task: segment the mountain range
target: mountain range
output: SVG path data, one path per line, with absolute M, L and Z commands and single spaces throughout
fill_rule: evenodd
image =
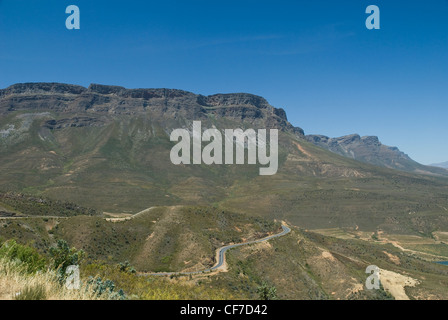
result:
M 448 224 L 444 208 L 448 207 L 446 192 L 448 185 L 446 170 L 420 165 L 396 149 L 381 145 L 377 138 L 353 136 L 332 139 L 321 136 L 305 136 L 304 131 L 288 122 L 285 111 L 271 106 L 263 97 L 242 93 L 204 96 L 181 90 L 165 89 L 126 89 L 122 87 L 93 84 L 88 87 L 55 83 L 29 83 L 14 85 L 0 91 L 0 189 L 48 197 L 58 200 L 68 201 L 107 212 L 132 213 L 152 206 L 167 205 L 212 205 L 252 215 L 287 220 L 306 228 L 337 227 L 349 227 L 373 230 L 380 228 L 400 232 L 428 234 Z M 204 128 L 275 128 L 279 130 L 279 171 L 273 177 L 259 177 L 257 165 L 207 165 L 175 166 L 170 161 L 169 153 L 174 143 L 170 141 L 170 132 L 176 128 L 191 129 L 193 120 L 201 120 Z
M 413 160 L 406 154 L 402 152 L 396 147 L 387 146 L 382 144 L 376 136 L 364 136 L 362 137 L 357 134 L 348 135 L 336 138 L 331 138 L 321 135 L 307 135 L 306 138 L 309 142 L 346 157 L 372 164 L 389 168 L 411 172 L 426 174 L 447 175 L 448 171 L 438 169 L 433 167 L 437 167 L 446 168 L 440 165 L 425 166 Z

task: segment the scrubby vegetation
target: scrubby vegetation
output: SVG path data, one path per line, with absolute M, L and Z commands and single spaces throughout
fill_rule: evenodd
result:
M 22 213 L 27 216 L 59 216 L 66 217 L 80 215 L 89 215 L 87 216 L 101 215 L 98 211 L 92 208 L 85 208 L 74 203 L 48 199 L 49 198 L 28 195 L 20 193 L 8 192 L 0 192 L 0 207 L 6 207 L 7 211 L 3 210 L 4 214 L 8 213 L 14 215 L 17 213 Z
M 54 267 L 61 264 L 40 255 L 32 248 L 10 241 L 0 246 L 0 300 L 8 299 L 25 300 L 61 300 L 84 299 L 88 300 L 103 299 L 109 300 L 138 299 L 164 300 L 169 299 L 221 299 L 244 298 L 244 296 L 234 294 L 225 290 L 207 287 L 195 284 L 183 284 L 165 278 L 143 277 L 118 267 L 100 263 L 81 265 L 81 288 L 77 290 L 68 290 L 60 279 L 60 270 Z M 56 250 L 67 252 L 62 245 Z
M 293 227 L 289 235 L 265 242 L 235 248 L 227 252 L 226 261 L 229 268 L 227 272 L 182 276 L 161 277 L 148 274 L 160 271 L 190 271 L 203 270 L 215 263 L 215 248 L 232 243 L 238 243 L 261 238 L 271 233 L 279 233 L 280 223 L 252 217 L 213 207 L 158 207 L 136 216 L 110 221 L 100 217 L 78 216 L 67 218 L 54 218 L 0 219 L 1 236 L 5 241 L 0 247 L 1 270 L 0 275 L 0 299 L 382 299 L 393 299 L 387 290 L 365 290 L 364 285 L 366 278 L 365 270 L 368 265 L 377 265 L 382 269 L 409 276 L 421 282 L 415 287 L 406 287 L 406 294 L 411 298 L 420 298 L 429 295 L 436 298 L 446 298 L 448 268 L 425 260 L 411 252 L 404 252 L 390 244 L 384 243 L 385 234 L 380 232 L 360 233 L 358 238 L 348 236 L 344 230 L 327 234 L 308 231 Z M 72 264 L 80 265 L 82 290 L 68 291 L 64 285 L 65 270 Z M 435 247 L 441 252 L 444 244 Z M 372 234 L 376 235 L 376 240 L 370 238 Z
M 59 239 L 55 247 L 50 248 L 49 252 L 52 259 L 53 269 L 56 270 L 61 283 L 66 279 L 67 268 L 74 265 L 78 266 L 80 265 L 85 254 L 82 250 L 77 250 L 74 248 L 70 248 L 65 240 Z
M 83 267 L 81 271 L 85 276 L 99 277 L 101 279 L 110 279 L 115 285 L 124 291 L 129 299 L 148 300 L 212 300 L 235 299 L 247 299 L 250 297 L 243 292 L 230 290 L 221 286 L 210 285 L 204 281 L 196 281 L 191 279 L 191 277 L 173 277 L 143 276 L 138 274 L 121 271 L 118 267 L 102 262 L 98 262 L 89 264 Z
M 217 287 L 209 287 L 194 279 L 178 278 L 141 277 L 137 271 L 155 272 L 160 271 L 179 271 L 187 269 L 200 270 L 212 266 L 215 262 L 215 250 L 224 245 L 258 239 L 281 230 L 280 224 L 260 218 L 254 218 L 210 207 L 164 207 L 151 210 L 134 218 L 112 222 L 100 217 L 91 217 L 83 215 L 66 218 L 29 218 L 17 220 L 0 219 L 1 239 L 18 239 L 6 242 L 2 250 L 12 243 L 24 250 L 30 250 L 30 254 L 21 254 L 41 262 L 39 270 L 51 269 L 59 283 L 64 283 L 65 271 L 69 265 L 81 265 L 83 281 L 92 291 L 100 297 L 106 292 L 111 298 L 154 299 L 244 299 L 249 297 L 244 291 L 224 289 Z M 9 258 L 13 259 L 20 254 L 11 251 Z M 31 293 L 37 290 L 32 286 L 28 288 Z M 32 243 L 33 249 L 25 244 Z
M 0 249 L 0 300 L 7 300 L 11 299 L 20 300 L 84 300 L 107 299 L 116 299 L 125 297 L 122 291 L 117 293 L 111 286 L 111 282 L 107 282 L 109 290 L 99 292 L 98 287 L 91 285 L 87 282 L 81 281 L 80 289 L 70 290 L 65 287 L 65 283 L 61 281 L 61 276 L 60 269 L 55 268 L 55 260 L 40 254 L 34 249 L 28 246 L 18 244 L 13 240 L 1 244 Z
M 257 292 L 259 295 L 259 299 L 262 300 L 276 300 L 277 298 L 277 290 L 275 286 L 270 286 L 266 283 L 264 282 L 261 286 L 257 288 Z
M 47 264 L 48 260 L 44 257 L 39 254 L 36 250 L 30 247 L 21 245 L 14 240 L 10 240 L 10 241 L 3 243 L 0 248 L 0 257 L 12 261 L 20 261 L 24 269 L 27 273 L 32 274 L 44 270 Z
M 144 272 L 163 272 L 204 269 L 212 266 L 215 262 L 215 250 L 224 245 L 258 239 L 281 230 L 280 224 L 266 219 L 250 217 L 230 211 L 208 207 L 159 207 L 131 219 L 114 223 L 99 217 L 90 217 L 80 216 L 62 220 L 53 230 L 53 235 L 57 238 L 65 239 L 72 245 L 89 253 L 88 260 L 102 260 L 117 264 L 127 261 L 137 270 Z

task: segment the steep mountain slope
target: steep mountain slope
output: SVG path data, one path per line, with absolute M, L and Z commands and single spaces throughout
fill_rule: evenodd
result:
M 86 88 L 71 85 L 39 83 L 14 85 L 0 92 L 0 189 L 24 192 L 77 203 L 109 212 L 134 213 L 152 206 L 169 205 L 213 205 L 252 215 L 288 220 L 294 224 L 309 228 L 342 227 L 370 230 L 382 229 L 400 233 L 422 233 L 428 235 L 433 231 L 448 229 L 448 178 L 420 175 L 378 167 L 341 156 L 316 146 L 306 140 L 303 131 L 288 122 L 284 111 L 273 107 L 263 98 L 248 94 L 220 94 L 207 97 L 179 90 L 159 89 L 142 89 L 130 90 L 119 87 L 95 85 Z M 201 120 L 203 129 L 215 127 L 219 129 L 279 128 L 279 170 L 275 176 L 259 176 L 259 165 L 173 165 L 170 160 L 170 151 L 174 144 L 168 137 L 173 129 L 185 128 L 191 132 L 193 120 Z
M 321 135 L 307 135 L 306 140 L 316 145 L 324 148 L 340 155 L 368 163 L 389 168 L 405 171 L 425 174 L 448 175 L 448 171 L 422 165 L 411 159 L 409 156 L 402 152 L 396 147 L 390 147 L 382 144 L 376 136 L 367 136 L 361 137 L 357 134 L 353 134 L 337 138 L 331 138 Z

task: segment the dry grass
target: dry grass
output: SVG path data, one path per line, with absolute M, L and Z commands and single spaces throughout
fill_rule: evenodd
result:
M 66 287 L 59 284 L 56 273 L 51 270 L 36 273 L 31 275 L 26 273 L 22 265 L 16 261 L 10 261 L 6 259 L 0 259 L 0 300 L 5 300 L 24 299 L 29 300 L 33 299 L 33 291 L 36 299 L 53 300 L 99 300 L 100 298 L 90 289 L 82 285 L 80 290 L 68 290 Z M 107 295 L 102 295 L 100 299 L 107 299 Z M 26 296 L 23 292 L 27 292 Z

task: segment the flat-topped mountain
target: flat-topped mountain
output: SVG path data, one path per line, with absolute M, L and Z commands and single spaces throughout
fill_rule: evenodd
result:
M 217 94 L 209 96 L 200 95 L 185 91 L 173 89 L 127 89 L 123 87 L 93 84 L 86 88 L 81 86 L 56 83 L 25 83 L 23 84 L 16 84 L 0 91 L 0 115 L 15 111 L 50 111 L 75 114 L 81 113 L 100 116 L 105 115 L 146 115 L 150 114 L 152 118 L 169 121 L 181 116 L 189 119 L 204 120 L 211 116 L 228 118 L 238 121 L 244 121 L 256 127 L 275 128 L 301 135 L 305 134 L 302 129 L 293 127 L 287 120 L 285 110 L 272 107 L 264 98 L 255 95 L 243 93 L 229 94 Z M 88 120 L 84 116 L 83 124 L 88 125 Z M 92 119 L 92 126 L 99 120 Z M 73 126 L 77 125 L 78 119 L 75 119 Z M 62 120 L 67 123 L 67 119 Z
M 209 205 L 251 215 L 286 220 L 293 224 L 308 228 L 348 227 L 363 230 L 390 230 L 401 233 L 428 233 L 448 226 L 447 207 L 448 179 L 437 173 L 447 170 L 417 165 L 406 166 L 413 161 L 397 150 L 383 146 L 374 138 L 353 137 L 330 142 L 330 138 L 306 139 L 302 130 L 289 123 L 284 110 L 273 107 L 263 97 L 242 93 L 204 96 L 180 90 L 166 89 L 126 89 L 122 87 L 92 84 L 88 87 L 54 83 L 16 84 L 0 92 L 0 191 L 12 191 L 59 200 L 114 213 L 134 213 L 152 206 Z M 191 132 L 192 122 L 200 119 L 203 128 L 231 129 L 264 128 L 279 128 L 278 147 L 278 172 L 272 176 L 259 176 L 259 165 L 174 165 L 170 160 L 170 151 L 176 143 L 169 140 L 173 129 L 185 128 Z M 322 148 L 329 144 L 343 156 Z M 379 158 L 387 168 L 372 165 Z M 393 163 L 398 168 L 409 172 L 394 170 Z M 320 146 L 313 145 L 319 139 Z M 433 175 L 416 174 L 425 172 Z

